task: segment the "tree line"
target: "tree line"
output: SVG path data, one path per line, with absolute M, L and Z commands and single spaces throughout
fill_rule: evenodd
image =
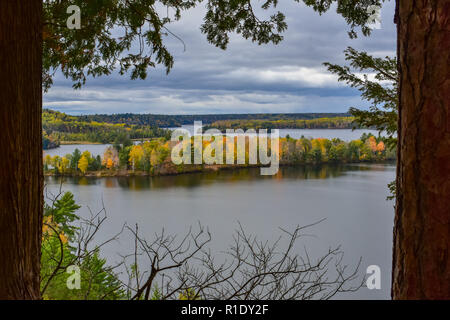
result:
M 290 119 L 268 120 L 255 119 L 243 120 L 225 120 L 215 121 L 205 128 L 215 128 L 220 130 L 223 132 L 227 129 L 241 129 L 245 130 L 249 129 L 253 129 L 257 130 L 262 129 L 352 129 L 360 126 L 354 122 L 356 118 L 352 117 L 320 117 L 322 118 L 306 119 Z
M 102 155 L 93 156 L 89 151 L 82 152 L 77 149 L 71 154 L 63 156 L 44 155 L 44 173 L 55 175 L 82 175 L 92 172 L 103 171 L 104 175 L 113 174 L 120 170 L 127 170 L 127 172 L 144 172 L 148 174 L 169 174 L 206 170 L 210 167 L 204 163 L 201 165 L 173 164 L 171 160 L 172 149 L 175 143 L 164 138 L 160 138 L 138 144 L 134 144 L 129 141 L 121 144 L 117 143 L 107 148 Z M 391 160 L 396 158 L 394 149 L 385 147 L 386 138 L 364 133 L 360 139 L 347 142 L 337 138 L 331 139 L 320 138 L 310 139 L 303 137 L 299 139 L 294 139 L 288 136 L 279 140 L 279 161 L 281 165 L 293 165 L 337 163 L 371 162 Z M 244 167 L 249 165 L 249 142 L 247 137 L 245 153 L 246 165 L 231 165 L 236 167 Z M 234 137 L 232 141 L 224 140 L 224 144 L 229 143 L 237 143 Z M 209 142 L 203 142 L 203 153 L 208 146 Z M 237 148 L 234 148 L 235 152 L 234 159 L 237 159 Z M 218 164 L 219 167 L 229 167 L 230 165 Z M 193 138 L 191 138 L 191 150 L 193 150 Z M 226 155 L 224 151 L 224 164 Z
M 346 117 L 351 115 L 347 113 L 269 113 L 247 114 L 217 114 L 183 115 L 168 115 L 146 114 L 139 114 L 126 113 L 122 114 L 114 114 L 110 115 L 106 114 L 84 115 L 78 117 L 79 121 L 92 122 L 100 122 L 116 124 L 121 124 L 146 126 L 171 127 L 180 127 L 178 126 L 193 124 L 194 121 L 201 121 L 205 124 L 210 124 L 217 121 L 230 120 L 265 120 L 269 121 L 286 120 L 307 120 L 319 118 L 325 118 Z
M 139 139 L 165 136 L 170 137 L 170 131 L 156 126 L 127 124 L 125 123 L 112 123 L 92 121 L 93 120 L 85 121 L 77 116 L 67 115 L 67 114 L 51 110 L 44 110 L 42 114 L 42 124 L 44 132 L 44 149 L 50 148 L 58 145 L 59 142 L 69 142 L 71 141 L 101 143 L 112 143 L 121 136 L 126 135 L 133 139 Z

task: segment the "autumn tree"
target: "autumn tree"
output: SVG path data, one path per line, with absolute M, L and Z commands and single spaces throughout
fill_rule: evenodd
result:
M 142 146 L 140 145 L 136 145 L 132 147 L 129 156 L 129 162 L 131 163 L 132 167 L 133 170 L 140 169 L 141 167 L 141 161 L 143 160 L 144 156 L 144 150 Z
M 89 160 L 87 156 L 85 155 L 83 155 L 80 159 L 78 165 L 78 167 L 83 174 L 87 172 L 89 164 Z
M 113 168 L 118 167 L 119 163 L 119 155 L 117 150 L 113 147 L 108 147 L 105 151 L 103 156 L 102 165 L 104 166 L 108 169 L 112 169 Z
M 59 172 L 63 174 L 66 173 L 69 168 L 70 160 L 66 157 L 62 157 L 58 168 Z

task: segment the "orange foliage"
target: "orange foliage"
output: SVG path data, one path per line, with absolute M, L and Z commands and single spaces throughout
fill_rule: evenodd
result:
M 376 140 L 374 136 L 370 136 L 369 140 L 368 138 L 368 142 L 370 149 L 373 151 L 371 152 L 376 152 L 377 150 L 377 145 Z
M 114 163 L 112 159 L 110 158 L 108 158 L 107 161 L 106 165 L 107 169 L 112 169 L 114 167 Z
M 378 143 L 377 147 L 377 151 L 379 152 L 383 152 L 385 149 L 385 145 L 382 141 Z

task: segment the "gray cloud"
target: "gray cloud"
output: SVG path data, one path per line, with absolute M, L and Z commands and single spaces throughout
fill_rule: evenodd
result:
M 80 90 L 71 90 L 71 83 L 60 74 L 55 75 L 54 86 L 44 97 L 44 106 L 74 114 L 136 112 L 165 113 L 169 114 L 204 113 L 287 112 L 346 112 L 349 106 L 367 106 L 359 97 L 358 91 L 347 88 L 341 84 L 323 68 L 322 62 L 344 63 L 343 51 L 348 45 L 381 56 L 395 54 L 395 27 L 392 22 L 394 8 L 391 2 L 386 3 L 382 11 L 382 29 L 373 31 L 372 37 L 350 40 L 347 34 L 348 28 L 343 18 L 331 11 L 321 16 L 303 5 L 284 0 L 278 9 L 286 13 L 289 27 L 281 44 L 260 46 L 232 35 L 229 47 L 225 52 L 209 44 L 199 30 L 204 10 L 200 8 L 187 12 L 182 20 L 173 24 L 170 30 L 184 40 L 187 49 L 183 52 L 183 44 L 175 38 L 168 36 L 166 42 L 175 58 L 175 67 L 168 76 L 160 66 L 150 71 L 148 79 L 131 81 L 128 77 L 115 74 L 108 77 L 89 79 L 87 85 Z

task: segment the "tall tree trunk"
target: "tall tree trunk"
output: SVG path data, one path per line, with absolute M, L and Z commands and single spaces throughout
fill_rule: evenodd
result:
M 42 71 L 42 0 L 17 1 L 13 0 L 1 0 L 0 5 L 0 127 L 1 131 L 0 148 L 0 280 L 0 299 L 39 299 L 40 253 L 43 203 L 42 198 L 43 191 L 42 168 L 42 132 L 41 125 L 42 91 L 41 85 Z
M 397 198 L 394 234 L 393 271 L 392 296 L 395 299 L 450 299 L 450 112 L 449 108 L 450 100 L 450 0 L 397 0 L 398 51 L 400 78 L 399 139 L 397 177 Z

